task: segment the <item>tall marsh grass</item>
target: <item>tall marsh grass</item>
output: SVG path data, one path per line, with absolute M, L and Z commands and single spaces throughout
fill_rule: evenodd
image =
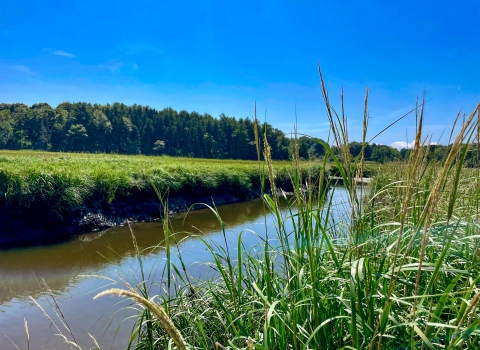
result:
M 338 115 L 331 105 L 320 73 L 322 91 L 335 145 L 342 151 L 336 156 L 328 144 L 324 146 L 340 172 L 349 195 L 350 218 L 345 224 L 347 229 L 332 224 L 331 196 L 325 185 L 312 191 L 311 179 L 302 175 L 302 163 L 296 160 L 290 175 L 295 189 L 293 198 L 287 198 L 288 212 L 282 215 L 276 195 L 263 194 L 264 203 L 276 220 L 276 232 L 266 232 L 266 238 L 254 249 L 246 248 L 240 234 L 236 247 L 216 246 L 204 239 L 205 247 L 211 252 L 215 276 L 208 280 L 192 280 L 178 250 L 167 240 L 166 289 L 173 292 L 154 297 L 160 301 L 153 306 L 142 300 L 144 308 L 138 320 L 131 349 L 165 349 L 174 347 L 198 349 L 480 349 L 480 226 L 479 213 L 480 189 L 478 169 L 464 169 L 465 153 L 478 136 L 480 103 L 465 120 L 457 137 L 453 140 L 450 153 L 442 163 L 427 163 L 428 145 L 422 135 L 425 103 L 419 103 L 415 109 L 418 127 L 413 151 L 406 162 L 382 166 L 370 187 L 357 187 L 355 179 L 362 176 L 364 165 L 363 154 L 351 161 L 342 99 L 342 112 Z M 155 315 L 155 308 L 161 308 L 179 333 L 175 335 L 158 319 L 146 317 L 148 310 Z M 273 178 L 275 165 L 270 161 L 268 144 L 266 144 L 262 179 Z M 368 89 L 365 100 L 363 145 L 367 142 Z M 169 258 L 173 254 L 179 255 L 180 267 L 173 264 Z M 105 293 L 133 296 L 125 292 L 113 290 Z M 166 238 L 172 235 L 167 220 L 165 224 Z M 328 170 L 325 162 L 320 173 Z M 222 219 L 218 217 L 221 227 L 225 227 Z
M 341 225 L 332 223 L 331 195 L 324 183 L 303 175 L 302 163 L 296 158 L 289 176 L 294 186 L 294 197 L 287 197 L 287 212 L 280 210 L 277 195 L 262 194 L 265 204 L 276 221 L 276 232 L 266 232 L 255 249 L 247 248 L 239 235 L 236 246 L 215 245 L 199 236 L 211 254 L 213 275 L 208 280 L 193 280 L 175 245 L 174 236 L 167 218 L 164 222 L 166 252 L 164 294 L 152 296 L 142 279 L 136 287 L 128 285 L 126 290 L 108 290 L 99 295 L 114 294 L 131 298 L 139 305 L 139 315 L 128 347 L 135 349 L 451 349 L 480 349 L 480 228 L 479 213 L 480 191 L 478 169 L 463 169 L 465 153 L 478 135 L 480 105 L 466 118 L 458 135 L 452 142 L 451 152 L 442 163 L 427 163 L 428 145 L 422 135 L 424 103 L 420 103 L 415 110 L 418 126 L 414 148 L 407 162 L 382 166 L 370 187 L 357 187 L 356 178 L 362 177 L 364 158 L 362 154 L 352 162 L 349 156 L 346 121 L 343 111 L 337 114 L 330 103 L 325 85 L 320 73 L 322 91 L 335 145 L 342 151 L 337 156 L 328 144 L 323 144 L 340 172 L 349 195 L 349 219 Z M 260 179 L 264 185 L 276 176 L 266 143 Z M 365 101 L 363 144 L 367 143 L 368 90 Z M 225 224 L 213 207 L 223 231 L 226 236 Z M 327 164 L 323 163 L 319 176 L 327 171 Z M 178 255 L 180 263 L 174 264 L 172 255 Z M 316 182 L 321 188 L 312 188 Z

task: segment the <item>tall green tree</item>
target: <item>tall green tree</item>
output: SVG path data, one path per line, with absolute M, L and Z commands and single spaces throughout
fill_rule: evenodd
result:
M 399 151 L 397 149 L 384 145 L 376 145 L 372 153 L 372 160 L 377 162 L 384 163 L 392 161 L 401 160 L 402 158 Z
M 112 127 L 111 123 L 101 109 L 95 109 L 93 112 L 90 120 L 87 127 L 87 131 L 90 139 L 89 144 L 89 149 L 92 151 L 96 151 L 105 152 L 109 141 L 110 135 L 112 131 Z
M 88 148 L 87 143 L 88 136 L 86 128 L 80 124 L 75 124 L 70 127 L 67 133 L 67 147 L 69 151 L 84 151 Z
M 13 135 L 13 130 L 14 121 L 12 116 L 10 110 L 6 109 L 0 111 L 0 148 L 6 148 L 8 147 Z

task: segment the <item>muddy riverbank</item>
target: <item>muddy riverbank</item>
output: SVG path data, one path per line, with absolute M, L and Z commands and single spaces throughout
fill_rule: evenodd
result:
M 186 210 L 193 204 L 199 202 L 212 203 L 212 199 L 218 205 L 248 200 L 260 196 L 262 179 L 257 161 L 157 157 L 44 152 L 10 152 L 0 152 L 0 248 L 46 244 L 69 239 L 73 235 L 124 225 L 127 220 L 138 222 L 160 219 L 163 212 L 154 189 L 163 194 L 169 193 L 169 212 L 181 212 Z M 294 173 L 290 162 L 278 162 L 274 163 L 275 186 L 291 192 L 291 180 Z M 302 162 L 301 178 L 318 182 L 322 172 L 320 163 Z M 271 188 L 267 177 L 264 184 L 266 189 Z
M 153 193 L 134 193 L 127 196 L 120 196 L 114 199 L 111 203 L 107 203 L 104 199 L 92 200 L 66 213 L 56 213 L 50 208 L 40 204 L 17 208 L 13 210 L 6 207 L 3 202 L 0 206 L 0 249 L 31 246 L 55 243 L 67 240 L 76 235 L 88 232 L 93 232 L 126 225 L 127 221 L 134 222 L 148 222 L 161 219 L 164 214 L 164 209 L 158 197 Z M 225 190 L 221 191 L 213 191 L 209 193 L 195 193 L 194 191 L 172 195 L 168 198 L 168 213 L 172 214 L 203 208 L 202 203 L 210 205 L 219 205 L 235 203 L 249 200 L 260 197 L 260 188 L 242 192 Z

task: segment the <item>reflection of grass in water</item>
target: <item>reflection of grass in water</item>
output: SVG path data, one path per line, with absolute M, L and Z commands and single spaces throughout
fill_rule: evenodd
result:
M 477 348 L 479 340 L 480 304 L 479 226 L 478 217 L 479 183 L 470 184 L 465 180 L 468 173 L 462 168 L 466 146 L 478 124 L 475 112 L 467 119 L 459 136 L 454 140 L 451 153 L 442 164 L 426 164 L 427 149 L 420 147 L 423 107 L 419 108 L 416 146 L 406 164 L 397 164 L 399 171 L 395 181 L 380 182 L 393 174 L 391 169 L 384 167 L 365 198 L 355 183 L 355 177 L 362 174 L 363 157 L 354 160 L 354 168 L 346 156 L 349 152 L 344 119 L 335 115 L 323 90 L 336 143 L 340 150 L 339 157 L 326 145 L 327 150 L 340 170 L 350 197 L 348 204 L 350 211 L 348 230 L 339 235 L 337 228 L 331 224 L 332 207 L 319 208 L 301 188 L 304 183 L 297 170 L 302 165 L 297 163 L 291 174 L 295 189 L 295 203 L 298 213 L 289 206 L 286 213 L 281 211 L 276 197 L 264 195 L 265 204 L 276 220 L 275 240 L 267 234 L 257 250 L 245 248 L 240 234 L 235 247 L 227 245 L 223 220 L 217 215 L 225 240 L 225 245 L 202 240 L 212 256 L 216 279 L 202 281 L 192 280 L 179 252 L 180 263 L 174 265 L 171 259 L 176 250 L 169 240 L 171 232 L 167 219 L 165 223 L 167 258 L 164 265 L 166 294 L 153 296 L 148 303 L 133 292 L 148 300 L 151 285 L 143 282 L 149 280 L 142 268 L 142 255 L 138 252 L 141 275 L 136 286 L 127 285 L 128 292 L 110 291 L 140 301 L 139 314 L 129 347 L 139 349 L 168 349 L 175 342 L 179 348 L 220 349 L 396 349 Z M 168 325 L 154 316 L 160 307 L 168 317 Z M 317 197 L 330 199 L 324 187 L 317 192 Z M 290 222 L 294 230 L 288 229 L 286 222 Z M 365 142 L 367 116 L 365 107 Z M 176 330 L 168 329 L 173 324 Z

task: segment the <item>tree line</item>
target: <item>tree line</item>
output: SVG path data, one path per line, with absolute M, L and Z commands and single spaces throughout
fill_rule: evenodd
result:
M 208 114 L 200 114 L 196 112 L 176 111 L 171 108 L 160 110 L 138 105 L 129 106 L 119 103 L 100 105 L 81 102 L 75 103 L 64 102 L 54 108 L 44 102 L 28 106 L 22 103 L 8 104 L 0 104 L 0 148 L 9 149 L 31 149 L 55 151 L 158 155 L 210 158 L 257 159 L 253 121 L 248 118 L 235 119 L 222 114 L 217 119 Z M 268 124 L 261 125 L 259 130 L 266 133 L 272 152 L 272 159 L 288 159 L 290 142 L 284 133 Z
M 171 108 L 158 110 L 145 106 L 136 105 L 130 106 L 120 103 L 101 105 L 82 102 L 72 103 L 67 102 L 59 104 L 55 109 L 46 103 L 39 103 L 28 106 L 22 103 L 0 104 L 0 149 L 31 149 L 52 151 L 160 155 L 179 156 L 184 157 L 241 159 L 252 160 L 257 159 L 254 130 L 254 121 L 248 118 L 238 119 L 221 114 L 217 119 L 210 115 L 184 111 L 177 112 Z M 294 148 L 290 136 L 266 123 L 258 126 L 262 143 L 264 132 L 271 147 L 272 160 L 286 160 L 291 158 Z M 365 147 L 365 159 L 383 163 L 407 158 L 409 150 L 399 150 L 385 145 L 372 144 Z M 304 159 L 322 158 L 325 154 L 324 147 L 314 139 L 303 136 L 298 138 L 299 156 Z M 437 145 L 430 148 L 430 159 L 442 160 L 449 147 Z M 352 158 L 357 157 L 363 146 L 358 142 L 350 142 L 349 148 Z

